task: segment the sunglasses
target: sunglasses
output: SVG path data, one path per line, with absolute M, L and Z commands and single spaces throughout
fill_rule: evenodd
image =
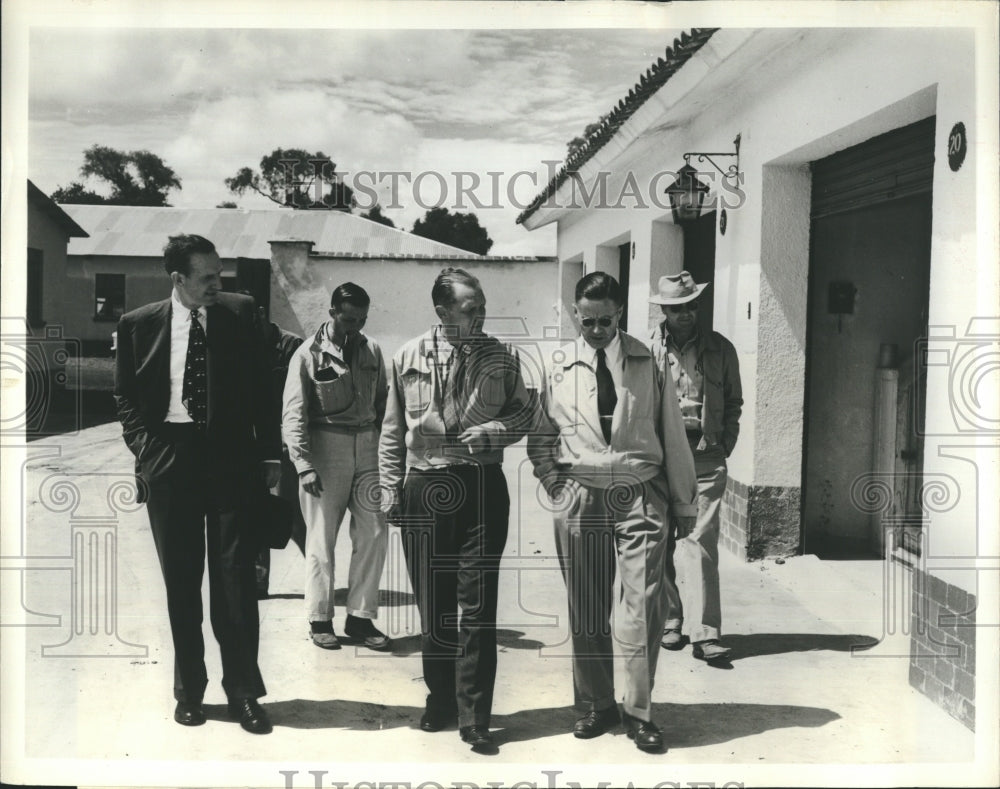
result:
M 585 328 L 593 328 L 596 324 L 603 328 L 608 328 L 613 325 L 618 318 L 617 314 L 613 316 L 603 316 L 599 318 L 580 318 L 580 324 Z
M 689 311 L 696 311 L 700 307 L 697 301 L 673 305 L 666 305 L 669 312 L 676 314 Z

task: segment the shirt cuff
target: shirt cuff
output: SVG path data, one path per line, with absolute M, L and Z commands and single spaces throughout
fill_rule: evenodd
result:
M 670 506 L 671 513 L 676 517 L 696 517 L 698 513 L 698 503 L 684 504 L 674 502 Z

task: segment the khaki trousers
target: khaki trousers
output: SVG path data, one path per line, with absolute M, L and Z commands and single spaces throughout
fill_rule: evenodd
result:
M 574 701 L 580 711 L 599 711 L 615 705 L 612 631 L 624 658 L 625 678 L 624 710 L 635 718 L 651 720 L 651 697 L 665 613 L 664 565 L 667 545 L 667 488 L 665 478 L 661 476 L 637 485 L 617 485 L 604 489 L 587 487 L 571 479 L 566 483 L 555 518 L 556 546 L 568 595 L 573 652 Z M 616 569 L 620 580 L 620 597 L 614 629 L 612 623 Z
M 690 641 L 695 642 L 720 638 L 721 612 L 719 566 L 720 507 L 727 480 L 727 466 L 724 452 L 720 446 L 706 450 L 693 450 L 698 483 L 698 513 L 693 531 L 687 535 L 671 530 L 670 547 L 666 560 L 667 582 L 667 616 L 665 627 L 673 629 L 687 629 Z
M 306 527 L 305 554 L 305 605 L 309 621 L 330 621 L 334 614 L 334 550 L 341 523 L 347 511 L 351 512 L 350 533 L 353 549 L 348 576 L 347 613 L 362 618 L 375 619 L 378 611 L 378 588 L 384 564 L 387 542 L 386 524 L 378 502 L 379 482 L 377 456 L 379 433 L 373 429 L 352 435 L 323 430 L 309 431 L 314 468 L 321 480 L 323 491 L 318 498 L 299 488 L 299 498 Z

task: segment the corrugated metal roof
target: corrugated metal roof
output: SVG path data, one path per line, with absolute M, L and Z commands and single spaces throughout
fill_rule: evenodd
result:
M 561 168 L 546 186 L 517 218 L 516 223 L 521 224 L 539 209 L 542 203 L 554 194 L 571 175 L 575 173 L 607 143 L 624 123 L 656 92 L 708 41 L 718 28 L 695 28 L 673 40 L 673 47 L 667 47 L 664 56 L 651 65 L 625 97 L 618 102 L 601 122 L 599 127 L 585 140 L 583 145 L 569 157 Z
M 279 209 L 197 209 L 65 204 L 60 206 L 73 220 L 89 233 L 89 238 L 72 238 L 67 252 L 72 255 L 110 255 L 128 257 L 160 257 L 168 236 L 183 233 L 200 234 L 213 242 L 222 258 L 240 257 L 270 259 L 270 240 L 293 237 L 314 242 L 314 249 L 334 253 L 347 253 L 377 256 L 382 254 L 479 257 L 463 250 L 344 212 Z

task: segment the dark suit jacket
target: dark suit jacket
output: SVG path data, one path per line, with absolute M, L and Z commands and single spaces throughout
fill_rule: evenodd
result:
M 207 447 L 215 467 L 235 472 L 251 472 L 259 460 L 280 458 L 280 429 L 273 419 L 272 393 L 263 342 L 253 298 L 237 294 L 220 294 L 218 303 L 207 308 L 206 324 L 208 380 Z M 146 484 L 168 470 L 174 459 L 169 445 L 159 433 L 168 409 L 170 393 L 170 350 L 171 302 L 169 298 L 126 313 L 119 321 L 115 384 L 115 400 L 125 442 L 135 456 L 139 501 L 145 501 Z

